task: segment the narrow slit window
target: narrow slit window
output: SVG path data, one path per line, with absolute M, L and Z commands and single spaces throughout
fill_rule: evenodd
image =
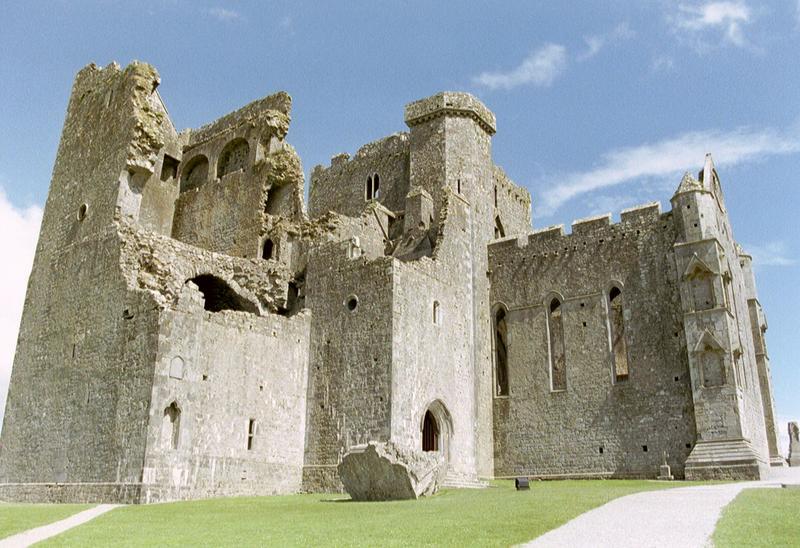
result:
M 439 301 L 434 301 L 432 309 L 432 320 L 435 325 L 441 325 L 441 307 Z
M 629 372 L 629 367 L 626 342 L 625 337 L 625 328 L 623 304 L 623 297 L 620 289 L 614 286 L 609 293 L 609 300 L 608 321 L 611 344 L 611 351 L 615 382 L 623 382 L 628 380 Z
M 509 392 L 507 352 L 507 335 L 506 312 L 504 308 L 500 308 L 495 314 L 494 323 L 495 349 L 496 387 L 496 394 L 499 396 L 507 396 Z
M 248 423 L 247 447 L 248 451 L 253 449 L 256 430 L 256 420 L 251 418 Z
M 551 387 L 553 391 L 557 391 L 566 390 L 567 386 L 566 379 L 566 366 L 562 310 L 562 305 L 558 298 L 553 298 L 549 305 L 548 324 L 551 383 Z

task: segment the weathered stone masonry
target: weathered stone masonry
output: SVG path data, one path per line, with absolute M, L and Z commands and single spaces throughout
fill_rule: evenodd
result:
M 126 68 L 88 66 L 77 74 L 66 117 L 25 304 L 3 428 L 0 455 L 0 497 L 7 500 L 146 502 L 219 496 L 342 489 L 336 468 L 349 448 L 372 441 L 390 442 L 400 450 L 435 451 L 445 461 L 446 484 L 473 485 L 489 477 L 656 477 L 665 451 L 676 476 L 694 478 L 757 478 L 779 463 L 763 312 L 757 298 L 750 258 L 734 241 L 716 171 L 709 157 L 698 177 L 684 176 L 666 214 L 654 204 L 626 211 L 615 225 L 607 216 L 575 222 L 569 235 L 559 227 L 531 232 L 530 196 L 491 161 L 495 116 L 471 94 L 443 92 L 405 107 L 406 132 L 392 135 L 312 170 L 307 212 L 301 161 L 287 140 L 292 100 L 283 92 L 258 100 L 197 130 L 176 131 L 156 90 L 160 78 L 151 66 L 136 62 Z

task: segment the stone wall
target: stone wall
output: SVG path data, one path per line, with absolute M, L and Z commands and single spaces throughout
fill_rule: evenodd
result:
M 304 489 L 313 491 L 342 489 L 336 473 L 336 467 L 349 447 L 371 441 L 388 441 L 390 433 L 392 346 L 392 258 L 386 257 L 371 259 L 366 256 L 353 257 L 349 252 L 349 242 L 340 242 L 314 248 L 310 251 L 306 284 L 306 304 L 313 312 L 311 331 L 307 431 L 305 454 Z
M 363 146 L 358 150 L 354 157 L 344 154 L 333 156 L 330 167 L 316 166 L 311 175 L 311 183 L 309 193 L 309 213 L 313 219 L 331 211 L 354 217 L 359 215 L 367 198 L 366 186 L 368 178 L 374 181 L 374 176 L 378 174 L 379 186 L 379 193 L 375 199 L 392 211 L 401 211 L 404 207 L 405 196 L 409 190 L 408 164 L 409 160 L 409 138 L 407 133 L 398 133 Z
M 489 246 L 493 306 L 507 308 L 509 395 L 494 397 L 495 473 L 498 477 L 524 475 L 543 477 L 656 477 L 664 450 L 676 476 L 683 476 L 683 463 L 694 444 L 695 436 L 691 389 L 672 246 L 676 235 L 670 213 L 661 216 L 656 205 L 623 212 L 621 224 L 610 224 L 608 216 L 576 222 L 568 236 L 557 226 L 517 239 L 506 239 Z M 613 286 L 622 291 L 629 372 L 627 380 L 617 380 L 611 352 L 609 325 L 609 292 Z M 548 335 L 548 315 L 553 297 L 561 302 L 566 369 L 566 390 L 552 390 Z
M 40 238 L 27 294 L 4 422 L 0 467 L 0 481 L 7 483 L 136 483 L 140 480 L 154 359 L 157 342 L 157 315 L 150 295 L 129 291 L 121 273 L 119 236 L 115 224 L 121 217 L 136 222 L 141 205 L 141 189 L 134 181 L 146 180 L 158 162 L 158 152 L 168 138 L 176 138 L 154 96 L 159 76 L 150 66 L 135 63 L 123 70 L 113 64 L 103 70 L 91 65 L 76 76 L 44 215 Z M 139 311 L 135 318 L 127 317 L 130 310 Z

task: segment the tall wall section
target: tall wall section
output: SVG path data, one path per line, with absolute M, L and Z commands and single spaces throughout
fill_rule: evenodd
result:
M 574 222 L 571 234 L 565 235 L 561 226 L 545 229 L 523 237 L 502 240 L 489 245 L 492 311 L 505 311 L 507 360 L 507 390 L 493 392 L 495 477 L 527 475 L 538 477 L 656 477 L 665 452 L 675 474 L 683 476 L 683 464 L 695 441 L 693 406 L 673 248 L 676 232 L 671 213 L 661 214 L 657 204 L 623 212 L 619 224 L 610 224 L 610 215 Z M 616 369 L 612 333 L 612 288 L 621 290 L 622 337 L 627 368 L 623 373 Z M 553 360 L 558 348 L 563 348 L 563 385 L 554 380 Z M 558 303 L 558 315 L 552 314 L 554 298 Z M 554 334 L 558 328 L 560 341 Z
M 155 91 L 159 78 L 152 66 L 135 63 L 122 70 L 114 64 L 101 70 L 92 64 L 78 73 L 73 87 L 43 219 L 39 243 L 29 283 L 4 421 L 0 462 L 1 496 L 18 500 L 136 500 L 140 483 L 158 327 L 157 314 L 149 295 L 128 291 L 121 272 L 119 240 L 115 224 L 119 218 L 138 220 L 144 204 L 150 220 L 161 218 L 164 225 L 171 221 L 169 210 L 164 215 L 148 210 L 143 185 L 160 164 L 159 149 L 178 138 Z M 126 320 L 126 308 L 142 311 L 134 321 Z

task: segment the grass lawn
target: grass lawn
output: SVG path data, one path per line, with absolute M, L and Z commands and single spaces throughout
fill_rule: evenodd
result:
M 781 489 L 767 488 L 758 489 L 745 489 L 725 508 L 713 536 L 716 547 L 739 546 L 798 546 L 800 542 L 800 488 Z
M 495 482 L 491 488 L 480 490 L 444 490 L 435 496 L 415 501 L 373 502 L 352 503 L 346 495 L 327 495 L 323 494 L 221 499 L 125 507 L 114 510 L 46 542 L 42 546 L 112 545 L 116 546 L 327 545 L 401 546 L 418 545 L 510 545 L 532 539 L 588 510 L 618 497 L 641 491 L 686 486 L 686 482 L 661 483 L 652 481 L 615 480 L 532 482 L 530 491 L 515 492 L 512 481 Z
M 23 531 L 43 525 L 55 522 L 94 506 L 90 504 L 24 504 L 0 503 L 0 538 L 4 538 Z

